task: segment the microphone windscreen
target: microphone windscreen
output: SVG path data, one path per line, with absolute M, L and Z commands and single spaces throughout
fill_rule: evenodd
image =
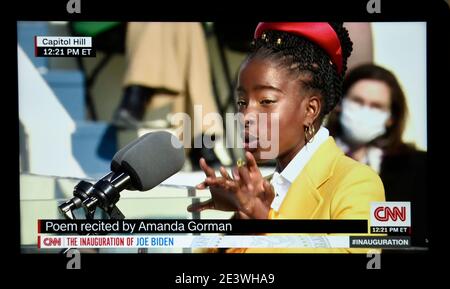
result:
M 148 134 L 136 139 L 135 139 L 124 147 L 118 151 L 116 153 L 113 157 L 110 167 L 112 169 L 110 170 L 115 172 L 119 170 L 120 168 L 123 157 L 126 152 L 137 143 L 143 140 L 145 136 L 149 135 Z
M 138 190 L 142 191 L 146 191 L 151 189 L 159 184 L 177 172 L 183 167 L 185 160 L 185 155 L 184 148 L 176 136 L 166 131 L 159 131 L 146 134 L 142 139 L 136 143 L 123 154 L 121 165 L 121 170 L 128 174 L 131 178 L 132 186 Z

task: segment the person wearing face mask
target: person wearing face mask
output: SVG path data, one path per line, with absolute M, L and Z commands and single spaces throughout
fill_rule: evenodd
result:
M 327 124 L 330 133 L 336 140 L 337 145 L 349 156 L 358 161 L 368 165 L 379 174 L 383 182 L 387 201 L 411 201 L 411 219 L 412 227 L 411 236 L 412 246 L 426 247 L 428 242 L 426 224 L 426 153 L 416 149 L 414 145 L 405 143 L 402 139 L 408 112 L 405 96 L 398 81 L 393 73 L 382 67 L 372 64 L 364 64 L 351 70 L 344 79 L 343 90 L 344 97 L 340 105 L 329 116 Z

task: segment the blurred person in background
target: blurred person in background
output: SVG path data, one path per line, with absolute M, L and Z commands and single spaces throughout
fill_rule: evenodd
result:
M 126 39 L 126 71 L 123 85 L 124 89 L 122 99 L 113 117 L 113 122 L 118 128 L 135 129 L 146 126 L 145 119 L 146 112 L 152 117 L 160 114 L 155 111 L 164 107 L 169 107 L 169 114 L 182 113 L 187 113 L 194 122 L 194 105 L 201 105 L 203 115 L 218 112 L 213 93 L 206 40 L 201 23 L 197 22 L 129 22 L 127 26 Z M 220 164 L 221 160 L 217 156 L 215 151 L 202 145 L 201 149 L 192 147 L 190 154 L 193 166 L 196 168 L 199 158 L 203 157 L 213 164 Z M 206 131 L 215 133 L 207 136 L 218 143 L 223 136 L 223 129 L 222 122 L 217 120 L 210 126 L 202 125 L 202 135 L 193 135 L 193 138 L 203 138 Z M 171 126 L 166 118 L 155 119 L 164 126 Z
M 407 119 L 408 111 L 405 95 L 395 75 L 385 68 L 372 64 L 363 64 L 349 71 L 344 81 L 343 88 L 343 99 L 341 103 L 329 116 L 327 123 L 330 134 L 335 138 L 338 145 L 347 155 L 360 162 L 368 165 L 379 174 L 383 182 L 386 194 L 386 201 L 411 201 L 412 246 L 427 246 L 426 232 L 426 152 L 417 150 L 414 145 L 403 142 L 402 137 Z

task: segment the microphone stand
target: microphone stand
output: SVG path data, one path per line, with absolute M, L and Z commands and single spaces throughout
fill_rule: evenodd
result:
M 118 174 L 111 172 L 94 185 L 86 181 L 81 181 L 74 187 L 73 198 L 62 204 L 58 207 L 60 211 L 65 217 L 66 219 L 75 220 L 76 218 L 73 211 L 82 207 L 83 207 L 86 219 L 90 220 L 94 219 L 95 212 L 97 207 L 98 206 L 104 210 L 109 218 L 113 220 L 121 220 L 126 218 L 116 205 L 115 205 L 120 198 L 120 194 L 119 194 L 129 177 L 122 173 Z M 66 248 L 61 251 L 62 254 L 66 254 L 71 248 Z M 89 233 L 86 235 L 95 235 L 90 233 Z
M 122 173 L 117 174 L 113 172 L 111 172 L 94 185 L 86 181 L 81 181 L 74 187 L 73 198 L 62 204 L 58 207 L 60 211 L 65 217 L 67 219 L 76 219 L 73 211 L 82 207 L 84 208 L 86 219 L 93 219 L 95 214 L 96 209 L 99 205 L 104 210 L 110 219 L 124 219 L 125 217 L 116 205 L 115 205 L 120 198 L 119 192 L 124 189 L 125 184 L 129 177 Z
M 95 213 L 96 208 L 99 207 L 103 209 L 106 212 L 110 219 L 124 219 L 125 217 L 115 204 L 119 201 L 120 197 L 120 192 L 125 189 L 129 189 L 128 184 L 130 180 L 130 176 L 124 173 L 118 172 L 120 173 L 110 172 L 110 173 L 97 182 L 93 187 L 92 194 L 88 196 L 88 198 L 82 201 L 81 206 L 83 206 L 87 216 L 93 217 Z

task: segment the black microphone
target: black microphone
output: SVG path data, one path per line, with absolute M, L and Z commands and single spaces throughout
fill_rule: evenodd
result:
M 184 148 L 178 139 L 170 133 L 163 131 L 160 131 L 147 134 L 132 142 L 116 153 L 111 163 L 111 172 L 109 173 L 89 188 L 83 184 L 82 188 L 89 193 L 84 194 L 84 199 L 81 203 L 85 210 L 87 215 L 92 217 L 95 212 L 96 207 L 100 207 L 108 213 L 118 210 L 115 206 L 120 197 L 120 192 L 125 189 L 131 190 L 136 189 L 140 191 L 146 191 L 151 189 L 159 184 L 177 172 L 183 167 L 185 160 Z M 76 206 L 80 206 L 79 201 Z
M 116 153 L 113 157 L 110 167 L 111 171 L 116 171 L 120 169 L 120 167 L 124 154 L 132 147 L 137 143 L 141 141 L 142 141 L 148 137 L 149 137 L 150 133 L 148 133 L 136 139 L 129 143 L 124 147 L 118 151 Z
M 184 154 L 184 149 L 182 145 L 176 137 L 170 133 L 163 131 L 146 134 L 141 141 L 138 141 L 121 156 L 121 162 L 118 158 L 119 169 L 115 172 L 109 174 L 97 182 L 94 186 L 93 195 L 82 203 L 83 206 L 88 213 L 92 213 L 94 209 L 98 206 L 107 211 L 111 210 L 120 197 L 120 191 L 131 187 L 141 191 L 146 191 L 151 189 L 180 170 L 183 166 L 185 161 Z
M 92 193 L 94 185 L 92 183 L 82 180 L 74 188 L 73 195 L 74 197 L 66 202 L 59 206 L 59 209 L 66 218 L 70 219 L 74 219 L 73 210 L 80 208 L 85 200 L 89 198 Z M 134 140 L 118 151 L 114 155 L 110 166 L 112 172 L 101 178 L 103 179 L 111 177 L 114 173 L 120 169 L 120 164 L 125 153 L 126 152 L 137 143 L 147 138 L 149 134 L 143 136 Z

